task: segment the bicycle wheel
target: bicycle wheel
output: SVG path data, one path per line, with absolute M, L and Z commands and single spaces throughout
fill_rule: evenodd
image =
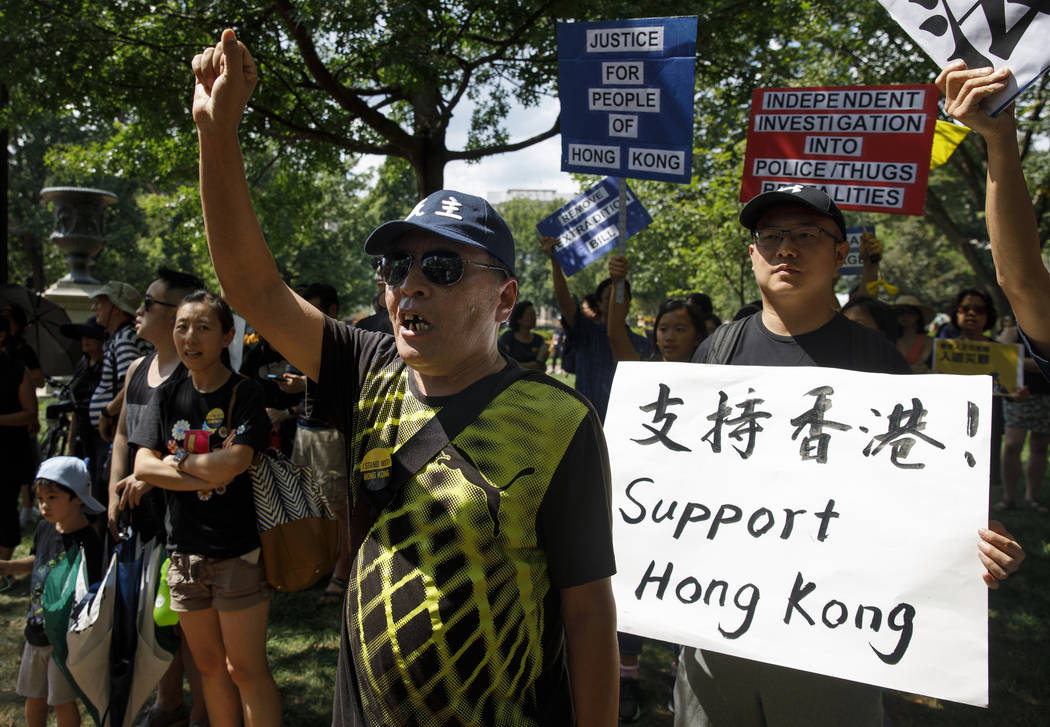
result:
M 64 454 L 68 437 L 68 430 L 69 426 L 68 421 L 59 420 L 56 424 L 48 427 L 40 444 L 40 452 L 41 460 L 47 459 Z

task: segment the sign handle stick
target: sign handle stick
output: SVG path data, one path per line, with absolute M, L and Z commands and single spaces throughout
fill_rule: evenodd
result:
M 618 177 L 618 202 L 619 206 L 618 215 L 618 233 L 617 254 L 625 256 L 626 250 L 627 226 L 627 209 L 626 180 L 622 177 Z M 615 302 L 620 303 L 624 303 L 625 289 L 625 281 L 622 280 L 617 282 L 615 293 Z

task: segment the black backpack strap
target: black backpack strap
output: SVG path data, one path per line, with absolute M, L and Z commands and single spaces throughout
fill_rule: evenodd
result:
M 707 350 L 706 357 L 703 363 L 722 364 L 728 364 L 749 318 L 748 317 L 721 325 L 711 334 L 711 342 Z

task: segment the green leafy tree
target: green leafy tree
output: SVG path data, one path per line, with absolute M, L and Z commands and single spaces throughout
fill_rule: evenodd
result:
M 931 82 L 938 70 L 882 8 L 857 0 L 778 0 L 741 8 L 733 34 L 724 34 L 716 21 L 725 4 L 700 9 L 694 139 L 694 177 L 689 185 L 631 182 L 654 217 L 654 225 L 631 242 L 633 277 L 649 283 L 635 288 L 670 294 L 697 288 L 711 295 L 720 313 L 730 314 L 740 303 L 756 297 L 746 253 L 747 240 L 735 218 L 743 205 L 737 200 L 753 89 L 762 87 L 851 85 Z M 986 237 L 983 220 L 985 169 L 981 140 L 971 133 L 946 166 L 931 174 L 925 218 L 847 213 L 847 222 L 875 224 L 889 243 L 883 267 L 884 277 L 919 295 L 942 301 L 957 284 L 980 284 L 990 289 L 1004 311 L 1007 304 L 996 284 L 990 258 L 979 248 Z M 1050 161 L 1038 142 L 1046 133 L 1045 105 L 1048 92 L 1046 77 L 1020 99 L 1018 107 L 1025 167 L 1043 231 L 1049 233 Z

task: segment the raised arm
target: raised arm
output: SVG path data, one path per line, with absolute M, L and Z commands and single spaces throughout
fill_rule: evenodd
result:
M 626 296 L 618 303 L 616 295 L 610 295 L 607 315 L 606 328 L 613 357 L 617 361 L 639 361 L 640 357 L 634 348 L 627 334 L 626 319 L 628 308 Z M 619 255 L 610 255 L 608 266 L 610 278 L 614 286 L 620 281 L 626 279 L 628 271 L 628 263 L 626 257 Z
M 993 119 L 979 105 L 984 98 L 1005 88 L 1010 70 L 968 69 L 961 60 L 943 68 L 936 82 L 945 97 L 945 112 L 983 136 L 987 149 L 986 223 L 999 284 L 1011 303 L 1016 319 L 1038 353 L 1050 357 L 1050 319 L 1046 315 L 1046 302 L 1050 296 L 1050 275 L 1042 262 L 1037 222 L 1022 169 L 1017 140 L 1017 129 L 1012 105 Z
M 570 292 L 563 272 L 553 253 L 553 249 L 557 242 L 557 238 L 541 237 L 541 247 L 550 260 L 552 268 L 552 278 L 555 295 L 563 318 L 568 331 L 574 328 L 577 307 Z
M 193 119 L 197 126 L 200 149 L 200 186 L 206 236 L 212 261 L 226 300 L 292 364 L 315 381 L 320 369 L 323 314 L 298 296 L 283 281 L 265 242 L 251 202 L 237 130 L 247 102 L 258 79 L 256 66 L 245 45 L 238 41 L 233 31 L 227 28 L 218 44 L 193 58 L 192 65 L 196 81 L 193 102 Z

